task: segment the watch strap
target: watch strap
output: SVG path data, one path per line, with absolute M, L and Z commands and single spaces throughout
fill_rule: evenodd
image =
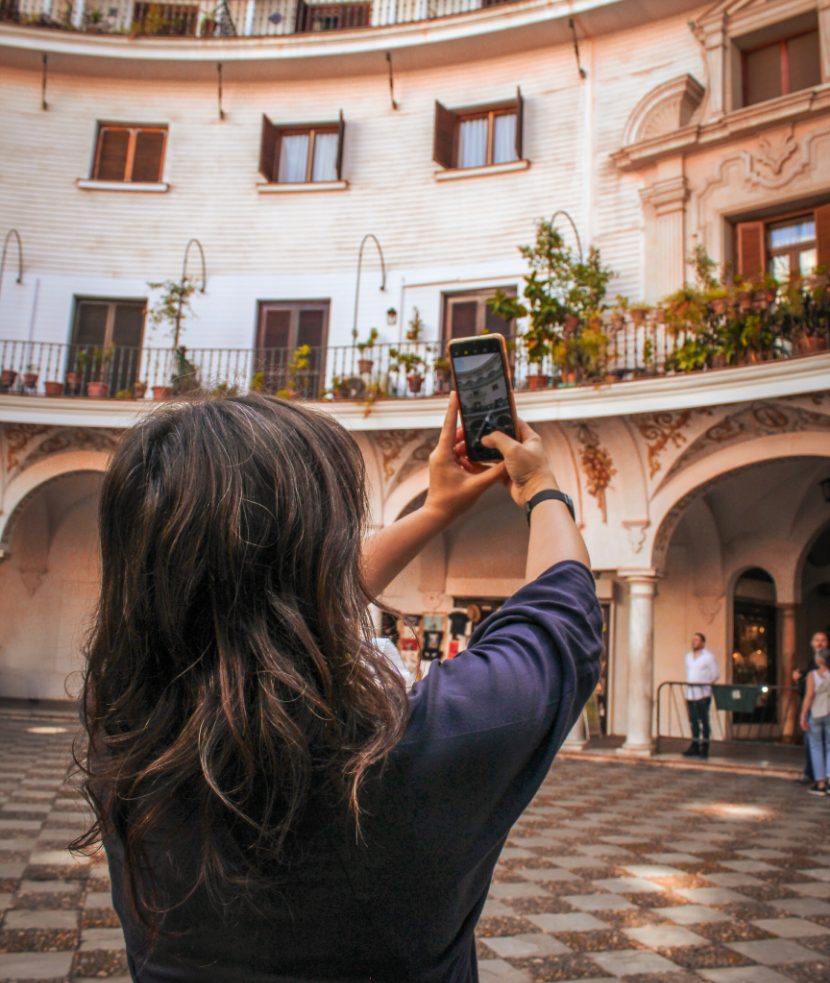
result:
M 526 503 L 525 508 L 528 525 L 530 522 L 530 516 L 533 509 L 544 500 L 554 500 L 563 502 L 568 509 L 573 520 L 575 521 L 575 511 L 572 499 L 565 493 L 559 490 L 549 489 L 540 491 L 536 494 Z

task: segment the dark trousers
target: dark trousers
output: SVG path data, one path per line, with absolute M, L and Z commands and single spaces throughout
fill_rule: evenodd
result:
M 710 721 L 709 717 L 710 711 L 711 697 L 705 697 L 697 700 L 687 700 L 687 705 L 693 740 L 698 743 L 702 737 L 702 741 L 707 744 L 710 739 Z

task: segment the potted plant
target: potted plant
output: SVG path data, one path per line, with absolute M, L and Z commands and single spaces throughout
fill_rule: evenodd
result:
M 64 387 L 62 382 L 54 380 L 48 380 L 43 383 L 46 397 L 59 397 L 63 395 Z
M 265 391 L 266 385 L 266 374 L 264 371 L 260 370 L 253 375 L 248 389 L 252 392 L 261 393 Z
M 25 389 L 35 389 L 38 383 L 39 375 L 34 364 L 29 364 L 27 367 L 27 371 L 23 373 L 23 385 Z
M 572 385 L 576 382 L 577 340 L 573 337 L 563 337 L 553 343 L 551 349 L 552 360 L 558 371 L 560 385 Z M 547 377 L 543 377 L 545 381 L 541 383 L 532 381 L 532 377 L 528 375 L 528 384 L 531 389 L 545 388 L 547 384 Z
M 449 387 L 451 379 L 451 368 L 449 358 L 442 356 L 437 356 L 433 362 L 433 369 L 435 374 L 436 384 L 436 388 L 441 392 L 445 392 Z
M 202 21 L 201 26 L 201 36 L 204 38 L 214 37 L 219 23 L 219 12 L 217 7 L 214 7 L 205 17 Z
M 199 384 L 197 367 L 186 357 L 186 349 L 181 343 L 184 322 L 192 315 L 191 297 L 197 288 L 195 282 L 186 276 L 179 280 L 167 280 L 159 282 L 148 282 L 149 288 L 160 292 L 154 304 L 147 309 L 147 316 L 153 329 L 166 327 L 171 340 L 172 357 L 165 381 L 153 386 L 154 399 L 162 399 L 197 388 Z
M 18 374 L 15 370 L 7 369 L 3 369 L 0 372 L 0 386 L 4 391 L 8 391 L 14 384 Z
M 286 386 L 277 391 L 276 396 L 285 399 L 293 399 L 300 395 L 303 377 L 309 370 L 312 351 L 310 346 L 306 344 L 298 347 L 287 367 Z
M 372 327 L 366 339 L 362 341 L 357 341 L 358 335 L 356 328 L 352 332 L 352 336 L 355 342 L 355 347 L 361 356 L 358 360 L 358 370 L 360 374 L 367 374 L 371 373 L 375 360 L 365 357 L 365 353 L 373 348 L 378 339 L 379 334 L 376 328 Z
M 594 381 L 601 379 L 604 375 L 608 356 L 608 346 L 609 340 L 603 329 L 602 318 L 598 315 L 592 315 L 576 340 L 578 356 L 578 362 L 581 372 L 582 378 Z
M 107 398 L 109 394 L 109 382 L 102 377 L 107 374 L 114 354 L 114 348 L 110 345 L 105 348 L 100 346 L 90 349 L 81 350 L 78 354 L 77 365 L 82 378 L 87 376 L 86 394 L 90 398 Z
M 420 392 L 423 384 L 423 369 L 425 365 L 425 358 L 415 352 L 404 352 L 394 348 L 389 348 L 390 362 L 389 366 L 390 372 L 398 372 L 403 370 L 407 379 L 408 388 L 411 393 L 416 394 Z
M 405 337 L 409 341 L 419 341 L 424 325 L 418 308 L 414 307 L 412 316 L 409 322 Z
M 133 385 L 133 392 L 135 400 L 141 400 L 145 398 L 148 386 L 146 382 L 136 380 Z

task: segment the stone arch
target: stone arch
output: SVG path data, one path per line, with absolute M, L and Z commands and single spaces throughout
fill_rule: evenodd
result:
M 0 567 L 0 695 L 30 699 L 64 699 L 77 693 L 77 671 L 81 668 L 83 645 L 101 582 L 97 529 L 98 500 L 103 468 L 90 466 L 93 462 L 76 460 L 74 465 L 56 474 L 53 461 L 51 471 L 44 479 L 15 489 L 15 505 L 4 526 L 4 561 Z
M 672 534 L 684 512 L 692 500 L 729 475 L 739 471 L 762 467 L 769 462 L 800 457 L 830 459 L 826 434 L 813 431 L 795 432 L 758 437 L 741 443 L 726 446 L 692 463 L 667 482 L 654 497 L 651 504 L 652 527 L 646 550 L 651 566 L 658 570 L 664 566 L 666 553 Z
M 387 525 L 395 521 L 411 502 L 427 490 L 429 477 L 428 472 L 428 466 L 424 466 L 411 474 L 392 490 L 384 504 L 381 519 L 381 525 Z
M 5 493 L 2 512 L 0 512 L 0 550 L 8 550 L 10 539 L 14 524 L 24 503 L 44 485 L 69 474 L 87 472 L 102 473 L 106 471 L 109 460 L 109 453 L 99 450 L 75 450 L 49 456 L 38 461 L 18 474 L 9 484 Z
M 694 119 L 703 99 L 705 89 L 694 77 L 687 73 L 672 79 L 654 88 L 641 99 L 630 114 L 624 130 L 623 146 L 627 146 L 670 133 L 689 125 Z

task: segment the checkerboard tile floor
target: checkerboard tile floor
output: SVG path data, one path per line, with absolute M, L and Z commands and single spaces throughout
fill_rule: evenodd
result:
M 666 769 L 643 763 L 572 761 L 558 761 L 535 800 L 513 830 L 498 867 L 477 934 L 481 983 L 530 983 L 571 980 L 670 983 L 705 980 L 715 983 L 807 983 L 830 980 L 830 798 L 811 797 L 790 781 L 693 769 Z M 70 717 L 0 712 L 0 975 L 1 983 L 80 983 L 97 979 L 128 983 L 122 936 L 111 905 L 104 857 L 79 861 L 68 853 L 66 843 L 88 822 L 85 807 L 65 783 L 74 724 Z

